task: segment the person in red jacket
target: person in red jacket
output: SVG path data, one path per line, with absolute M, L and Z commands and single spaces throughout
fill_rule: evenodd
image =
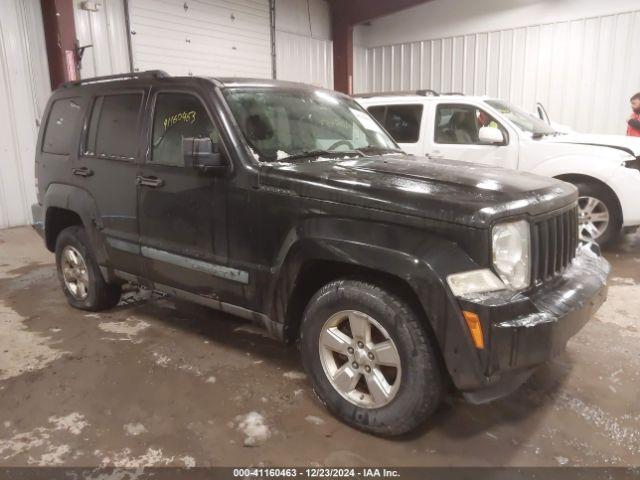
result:
M 631 102 L 632 114 L 628 121 L 627 135 L 629 136 L 640 137 L 640 92 L 633 96 L 630 100 Z

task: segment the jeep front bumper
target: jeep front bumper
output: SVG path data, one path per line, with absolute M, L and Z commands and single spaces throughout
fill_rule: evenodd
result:
M 568 340 L 578 332 L 595 313 L 605 300 L 607 292 L 607 278 L 611 267 L 604 258 L 594 253 L 588 247 L 580 247 L 575 259 L 563 273 L 550 282 L 537 286 L 526 294 L 503 291 L 479 294 L 458 299 L 461 310 L 474 312 L 482 319 L 486 348 L 477 351 L 478 361 L 482 363 L 483 378 L 467 378 L 466 384 L 460 388 L 466 399 L 472 403 L 483 403 L 507 395 L 520 386 L 532 374 L 535 367 L 551 359 L 564 350 Z

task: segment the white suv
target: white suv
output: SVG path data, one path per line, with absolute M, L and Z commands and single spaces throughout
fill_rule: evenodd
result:
M 604 244 L 618 237 L 623 230 L 632 231 L 640 225 L 640 158 L 618 148 L 562 142 L 562 134 L 531 114 L 498 99 L 457 95 L 438 95 L 431 91 L 423 91 L 412 94 L 375 94 L 355 97 L 387 130 L 407 153 L 430 158 L 448 158 L 520 170 L 557 178 L 574 184 L 579 190 L 580 235 L 582 240 Z

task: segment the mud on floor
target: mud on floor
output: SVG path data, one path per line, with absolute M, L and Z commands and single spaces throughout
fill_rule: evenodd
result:
M 357 432 L 332 418 L 315 399 L 299 364 L 297 351 L 267 338 L 261 330 L 236 318 L 201 307 L 149 294 L 129 294 L 128 301 L 111 311 L 94 315 L 68 307 L 58 285 L 52 257 L 29 229 L 0 230 L 0 466 L 29 465 L 108 466 L 307 465 L 636 465 L 640 464 L 640 322 L 635 312 L 640 311 L 640 235 L 605 253 L 614 265 L 609 298 L 595 319 L 569 343 L 567 352 L 540 369 L 519 391 L 507 398 L 485 406 L 472 406 L 451 395 L 431 422 L 414 435 L 396 440 L 384 440 Z

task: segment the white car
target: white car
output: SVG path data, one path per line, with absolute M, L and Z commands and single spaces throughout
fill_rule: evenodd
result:
M 456 94 L 439 96 L 430 90 L 409 94 L 372 94 L 355 97 L 387 130 L 407 153 L 434 158 L 442 157 L 515 169 L 557 178 L 574 184 L 579 190 L 580 238 L 585 241 L 594 241 L 604 244 L 615 239 L 624 231 L 634 231 L 640 224 L 640 153 L 637 149 L 606 146 L 606 142 L 586 141 L 560 133 L 532 114 L 494 98 L 466 96 Z

